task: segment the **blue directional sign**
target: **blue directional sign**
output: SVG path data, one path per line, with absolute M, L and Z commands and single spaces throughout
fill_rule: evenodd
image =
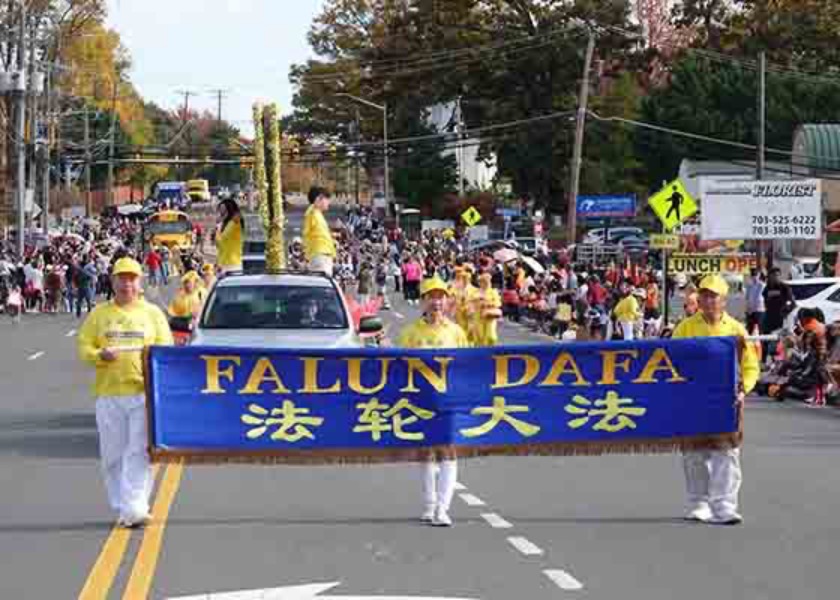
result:
M 501 216 L 507 218 L 516 217 L 520 216 L 521 212 L 518 208 L 496 208 L 496 215 Z
M 579 195 L 577 198 L 577 213 L 580 218 L 610 218 L 633 217 L 636 213 L 636 198 L 635 194 L 623 194 L 621 195 Z

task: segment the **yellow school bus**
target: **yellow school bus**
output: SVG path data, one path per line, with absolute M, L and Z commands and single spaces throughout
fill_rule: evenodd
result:
M 194 242 L 193 225 L 188 215 L 184 212 L 173 210 L 164 210 L 151 215 L 145 223 L 145 237 L 147 244 L 157 247 L 163 245 L 173 250 L 187 251 L 193 248 Z

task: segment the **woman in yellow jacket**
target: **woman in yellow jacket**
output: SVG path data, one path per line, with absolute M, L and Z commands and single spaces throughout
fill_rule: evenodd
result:
M 634 340 L 635 323 L 643 317 L 638 302 L 633 294 L 629 284 L 625 282 L 621 286 L 622 298 L 613 309 L 614 316 L 624 340 Z
M 219 226 L 216 239 L 217 258 L 216 262 L 220 272 L 225 273 L 241 271 L 242 267 L 243 246 L 242 233 L 242 223 L 240 211 L 236 202 L 231 199 L 225 199 L 220 205 L 220 216 L 222 220 Z
M 201 279 L 195 271 L 190 271 L 183 276 L 181 281 L 182 285 L 167 308 L 170 318 L 181 320 L 184 324 L 192 324 L 193 320 L 199 315 L 203 304 L 203 297 L 200 286 Z M 174 337 L 177 345 L 184 345 L 189 338 L 190 333 L 175 330 Z
M 455 280 L 451 286 L 451 312 L 456 323 L 466 332 L 469 330 L 471 303 L 477 291 L 470 281 L 471 275 L 471 268 L 464 266 L 455 266 Z
M 479 277 L 479 287 L 474 297 L 473 305 L 475 309 L 472 315 L 472 323 L 470 339 L 474 346 L 492 346 L 498 343 L 497 323 L 502 314 L 501 308 L 502 304 L 500 295 L 491 285 L 492 278 L 490 273 L 482 273 Z

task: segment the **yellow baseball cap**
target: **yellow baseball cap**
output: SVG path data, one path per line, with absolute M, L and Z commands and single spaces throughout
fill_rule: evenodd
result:
M 125 257 L 116 261 L 112 270 L 113 275 L 129 274 L 137 276 L 142 276 L 143 272 L 141 265 L 135 260 L 129 257 Z
M 214 265 L 209 263 L 205 263 L 201 268 L 202 272 L 207 273 L 211 273 L 215 271 L 215 269 Z
M 184 274 L 181 279 L 182 283 L 185 283 L 190 280 L 196 280 L 196 281 L 200 280 L 200 277 L 196 271 L 192 270 Z
M 442 291 L 448 295 L 450 294 L 450 290 L 447 284 L 437 276 L 423 280 L 420 287 L 420 293 L 422 297 L 433 291 L 438 290 Z
M 699 286 L 699 290 L 705 290 L 710 291 L 720 296 L 728 296 L 729 287 L 727 283 L 720 275 L 712 274 L 713 275 L 708 275 L 702 279 Z

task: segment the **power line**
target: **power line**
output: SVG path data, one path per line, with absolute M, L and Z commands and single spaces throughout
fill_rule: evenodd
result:
M 474 56 L 460 59 L 453 62 L 447 62 L 442 58 L 428 64 L 413 65 L 409 63 L 400 67 L 389 68 L 382 71 L 370 70 L 369 78 L 394 77 L 412 75 L 443 69 L 449 70 L 472 65 L 487 60 L 487 56 Z M 560 34 L 556 34 L 545 41 L 533 43 L 529 45 L 505 50 L 495 51 L 500 55 L 493 58 L 497 60 L 512 60 L 514 56 L 520 53 L 545 47 L 556 43 L 554 37 Z M 339 81 L 345 79 L 338 71 L 343 67 L 337 66 L 328 67 L 336 73 L 318 74 L 303 73 L 300 79 L 317 82 Z M 357 69 L 368 71 L 368 69 L 356 65 Z

